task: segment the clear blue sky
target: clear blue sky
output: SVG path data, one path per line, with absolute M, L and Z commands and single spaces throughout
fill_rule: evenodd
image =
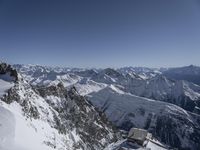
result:
M 57 65 L 73 67 L 112 67 L 131 66 L 166 67 L 187 65 L 191 64 L 200 65 L 200 0 L 0 0 L 0 59 L 13 63 L 52 65 Z

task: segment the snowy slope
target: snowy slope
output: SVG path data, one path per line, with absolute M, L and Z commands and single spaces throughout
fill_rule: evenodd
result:
M 9 89 L 14 86 L 14 83 L 6 81 L 2 79 L 1 78 L 0 76 L 0 86 L 1 84 L 0 89 L 0 97 L 2 97 L 8 89 Z
M 183 109 L 177 106 L 163 102 L 161 102 L 124 93 L 124 94 L 119 93 L 111 87 L 108 87 L 100 91 L 92 93 L 88 95 L 89 100 L 97 107 L 106 114 L 109 119 L 115 124 L 122 129 L 129 130 L 132 126 L 147 129 L 156 137 L 163 142 L 175 147 L 182 148 L 187 148 L 192 150 L 196 150 L 200 148 L 199 142 L 198 141 L 200 137 L 200 129 L 199 122 L 200 116 L 189 113 Z M 189 137 L 194 136 L 194 139 Z
M 2 129 L 5 133 L 6 131 L 7 136 L 4 136 L 4 141 L 8 142 L 6 143 L 1 141 L 0 145 L 6 149 L 22 149 L 27 150 L 42 149 L 47 150 L 54 149 L 44 144 L 45 140 L 47 140 L 51 141 L 51 136 L 58 136 L 56 130 L 51 128 L 48 124 L 43 121 L 35 120 L 26 120 L 20 107 L 17 103 L 13 103 L 10 105 L 3 103 L 1 106 L 1 115 L 2 113 L 5 117 L 5 110 L 9 112 L 10 116 L 8 114 L 6 118 L 9 122 L 9 127 L 7 122 L 2 120 L 1 121 L 3 125 L 2 124 L 1 131 Z M 8 131 L 3 128 L 2 127 L 4 126 L 8 127 Z M 62 145 L 60 145 L 59 141 L 57 141 L 57 145 L 62 147 Z M 13 136 L 8 136 L 10 133 Z M 9 146 L 12 145 L 12 148 Z
M 99 83 L 92 80 L 86 79 L 84 79 L 79 82 L 75 84 L 74 85 L 78 91 L 81 95 L 86 95 L 93 92 L 96 92 L 106 87 L 107 85 L 103 83 Z
M 9 147 L 6 145 L 12 145 L 14 140 L 13 138 L 15 134 L 15 127 L 14 129 L 15 123 L 15 119 L 13 114 L 8 110 L 2 107 L 0 107 L 0 126 L 1 124 L 0 131 L 0 149 L 4 149 L 5 147 Z

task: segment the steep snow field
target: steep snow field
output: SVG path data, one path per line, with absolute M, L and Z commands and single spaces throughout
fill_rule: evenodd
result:
M 80 82 L 76 84 L 74 84 L 74 85 L 78 91 L 80 93 L 78 94 L 85 95 L 86 95 L 90 93 L 99 91 L 100 90 L 105 88 L 106 86 L 107 88 L 107 85 L 103 83 L 98 83 L 94 81 L 90 80 L 86 80 L 85 82 Z
M 0 97 L 4 95 L 7 90 L 14 86 L 14 83 L 12 82 L 4 81 L 6 80 L 1 79 L 1 75 L 0 78 Z
M 21 106 L 16 102 L 14 102 L 10 104 L 6 104 L 6 103 L 1 101 L 0 106 L 0 125 L 1 123 L 0 130 L 0 138 L 1 138 L 0 142 L 0 146 L 6 150 L 8 149 L 11 150 L 31 150 L 40 149 L 47 150 L 54 149 L 52 146 L 52 148 L 44 144 L 45 140 L 46 142 L 48 141 L 55 142 L 57 147 L 63 149 L 72 147 L 73 141 L 69 139 L 65 142 L 69 144 L 66 148 L 65 144 L 66 145 L 62 138 L 64 138 L 64 134 L 63 136 L 59 134 L 57 130 L 53 128 L 49 125 L 48 120 L 53 120 L 53 116 L 51 112 L 51 111 L 48 110 L 48 106 L 42 98 L 38 97 L 35 97 L 38 99 L 32 99 L 32 101 L 37 107 L 41 107 L 49 114 L 47 115 L 43 113 L 45 112 L 41 112 L 41 114 L 44 114 L 41 118 L 40 120 L 30 119 L 25 117 Z M 19 94 L 23 97 L 27 91 L 26 91 L 21 90 Z M 1 87 L 2 85 L 2 81 L 0 85 Z
M 35 131 L 43 127 L 43 130 L 47 130 L 47 128 L 44 128 L 45 123 L 43 122 L 35 122 L 35 126 L 33 122 L 32 122 L 25 120 L 24 116 L 23 116 L 19 105 L 15 103 L 15 104 L 8 105 L 4 103 L 2 103 L 0 109 L 0 115 L 1 113 L 0 120 L 1 127 L 0 130 L 1 136 L 0 147 L 4 150 L 29 150 L 42 149 L 47 150 L 54 149 L 46 146 L 42 143 L 44 139 L 40 139 L 43 137 L 40 133 L 39 131 Z M 48 130 L 48 132 L 51 132 L 52 128 L 51 130 Z M 40 128 L 37 126 L 41 126 Z
M 13 147 L 14 142 L 15 130 L 15 118 L 12 112 L 11 112 L 3 107 L 0 106 L 0 149 L 4 149 L 4 148 L 9 146 Z

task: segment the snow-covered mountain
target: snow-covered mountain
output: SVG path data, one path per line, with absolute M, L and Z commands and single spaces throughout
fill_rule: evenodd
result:
M 146 81 L 142 80 L 143 81 L 137 81 L 137 82 L 134 80 L 127 83 L 128 84 L 124 86 L 126 92 L 129 92 L 135 95 L 136 95 L 153 99 L 161 101 L 163 101 L 175 104 L 189 111 L 190 111 L 194 112 L 196 109 L 200 107 L 200 86 L 194 84 L 183 80 L 171 80 L 162 75 L 158 75 Z
M 74 69 L 59 68 L 59 71 L 50 67 L 22 65 L 17 65 L 17 69 L 28 83 L 34 87 L 40 86 L 49 87 L 57 86 L 59 82 L 68 90 L 74 87 L 77 89 L 78 93 L 88 98 L 97 109 L 102 112 L 105 112 L 108 119 L 121 129 L 127 130 L 134 126 L 147 129 L 157 138 L 163 142 L 182 149 L 196 150 L 200 148 L 198 140 L 200 139 L 200 130 L 199 128 L 200 120 L 199 116 L 200 112 L 200 86 L 188 81 L 171 79 L 165 76 L 164 72 L 170 69 L 159 69 L 137 68 L 128 67 L 117 69 L 108 68 L 106 69 Z M 40 90 L 36 88 L 39 93 L 41 94 Z
M 46 87 L 47 86 L 34 86 L 34 87 L 24 80 L 22 76 L 5 64 L 1 64 L 0 67 L 0 119 L 0 150 L 34 150 L 38 149 L 49 150 L 53 149 L 60 150 L 87 150 L 102 149 L 117 139 L 112 125 L 107 120 L 103 114 L 98 112 L 86 99 L 78 94 L 75 88 L 65 89 L 62 83 Z
M 163 74 L 168 77 L 173 79 L 180 80 L 186 80 L 194 83 L 200 85 L 200 67 L 192 65 L 183 67 L 175 68 L 171 68 L 165 71 L 163 71 Z
M 162 73 L 160 69 L 155 68 L 139 67 L 122 67 L 124 68 L 120 68 L 116 70 L 124 74 L 128 74 L 133 75 L 137 74 L 139 76 L 144 79 L 148 79 L 156 76 L 157 75 Z

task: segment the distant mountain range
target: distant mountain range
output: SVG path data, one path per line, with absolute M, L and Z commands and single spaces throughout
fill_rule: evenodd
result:
M 144 97 L 175 104 L 189 111 L 194 112 L 199 114 L 200 100 L 200 86 L 194 82 L 187 78 L 185 80 L 181 78 L 183 76 L 178 77 L 178 71 L 180 75 L 184 74 L 194 74 L 195 76 L 199 76 L 200 81 L 200 67 L 193 66 L 189 66 L 180 68 L 164 69 L 155 69 L 139 67 L 126 67 L 118 69 L 107 68 L 105 69 L 84 69 L 54 68 L 41 66 L 17 65 L 13 65 L 23 76 L 27 81 L 33 85 L 50 85 L 57 84 L 61 81 L 65 87 L 75 86 L 79 91 L 80 95 L 86 95 L 92 92 L 100 90 L 110 85 L 114 85 L 124 92 L 133 94 L 139 96 Z M 172 77 L 168 77 L 170 73 L 173 74 L 177 70 L 176 79 Z
M 178 80 L 184 80 L 195 83 L 196 84 L 200 85 L 200 67 L 192 65 L 189 66 L 176 68 L 172 68 L 167 70 L 162 73 L 167 77 Z

